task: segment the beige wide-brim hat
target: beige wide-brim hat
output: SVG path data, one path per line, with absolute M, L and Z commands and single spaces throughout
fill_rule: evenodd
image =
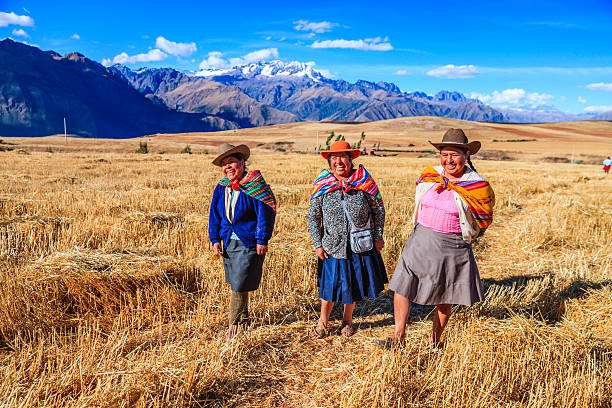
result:
M 478 141 L 468 142 L 468 139 L 462 129 L 452 129 L 447 130 L 442 139 L 441 143 L 434 143 L 429 141 L 436 149 L 440 150 L 445 147 L 457 147 L 463 149 L 467 149 L 472 155 L 478 152 L 481 147 L 481 143 Z
M 214 159 L 212 163 L 217 166 L 221 166 L 223 159 L 229 156 L 234 154 L 239 153 L 243 155 L 245 162 L 250 156 L 250 151 L 249 147 L 243 144 L 237 146 L 226 143 L 220 145 L 218 151 L 219 155 Z

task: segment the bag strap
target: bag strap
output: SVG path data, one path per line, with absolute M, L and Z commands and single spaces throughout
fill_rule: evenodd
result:
M 344 211 L 348 219 L 351 231 L 352 232 L 360 230 L 358 229 L 357 229 L 347 209 L 346 204 L 344 199 L 344 195 L 343 193 L 343 198 L 340 200 Z M 368 210 L 368 221 L 366 225 L 365 229 L 371 229 L 371 215 L 369 209 Z
M 346 204 L 344 198 L 340 200 L 344 211 L 346 216 L 347 216 L 351 229 L 351 231 L 355 230 L 354 224 L 350 215 L 347 209 Z

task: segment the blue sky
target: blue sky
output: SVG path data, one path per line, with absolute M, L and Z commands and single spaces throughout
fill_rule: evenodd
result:
M 432 94 L 442 90 L 453 90 L 478 98 L 491 105 L 509 107 L 551 105 L 563 110 L 578 113 L 612 110 L 612 0 L 552 1 L 454 1 L 410 2 L 359 1 L 309 2 L 273 1 L 259 2 L 238 0 L 209 2 L 95 1 L 1 0 L 0 5 L 0 38 L 8 37 L 63 54 L 75 51 L 99 62 L 121 62 L 132 68 L 145 66 L 184 69 L 219 67 L 264 59 L 310 62 L 327 74 L 353 82 L 359 79 L 393 82 L 405 91 L 421 91 Z

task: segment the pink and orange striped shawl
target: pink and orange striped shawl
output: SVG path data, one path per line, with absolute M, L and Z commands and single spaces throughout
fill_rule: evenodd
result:
M 493 208 L 495 204 L 495 195 L 489 183 L 485 180 L 476 180 L 466 181 L 450 180 L 437 172 L 432 166 L 428 166 L 421 174 L 416 184 L 424 182 L 432 182 L 441 184 L 435 190 L 447 189 L 455 191 L 466 203 L 470 212 L 474 218 L 481 230 L 485 230 L 492 222 L 493 218 Z

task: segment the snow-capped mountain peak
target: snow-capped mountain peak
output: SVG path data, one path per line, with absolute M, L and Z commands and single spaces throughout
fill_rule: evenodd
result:
M 278 60 L 262 61 L 232 68 L 233 69 L 208 69 L 199 71 L 194 75 L 198 76 L 209 77 L 228 74 L 233 75 L 240 75 L 247 78 L 253 78 L 258 76 L 273 77 L 297 77 L 308 78 L 316 82 L 320 82 L 326 78 L 321 71 L 314 69 L 314 62 L 301 62 L 295 61 L 289 62 L 285 62 Z

